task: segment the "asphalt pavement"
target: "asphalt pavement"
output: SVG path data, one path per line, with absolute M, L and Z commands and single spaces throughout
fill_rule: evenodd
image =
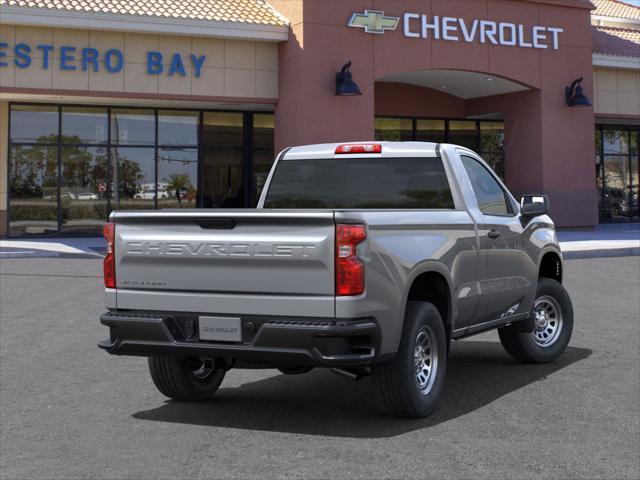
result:
M 536 478 L 640 479 L 640 356 L 640 256 L 566 261 L 566 285 L 574 301 L 576 324 L 570 347 L 557 362 L 547 365 L 521 365 L 506 355 L 493 332 L 453 344 L 443 401 L 436 415 L 419 421 L 385 417 L 367 378 L 358 383 L 323 370 L 287 377 L 274 370 L 231 370 L 214 400 L 195 404 L 170 402 L 153 387 L 144 358 L 112 357 L 95 347 L 108 334 L 97 318 L 104 309 L 100 259 L 8 258 L 0 259 L 0 479 L 91 478 L 434 478 L 453 479 Z

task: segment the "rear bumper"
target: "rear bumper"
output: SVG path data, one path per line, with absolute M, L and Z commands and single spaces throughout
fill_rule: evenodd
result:
M 329 367 L 369 365 L 375 362 L 379 349 L 379 328 L 373 319 L 361 319 L 350 321 L 336 321 L 332 319 L 308 319 L 257 317 L 242 318 L 242 343 L 229 343 L 202 341 L 198 339 L 197 316 L 180 314 L 164 315 L 107 312 L 100 317 L 101 324 L 110 327 L 110 338 L 99 343 L 99 347 L 111 354 L 141 356 L 202 356 L 218 358 L 229 358 L 268 365 L 286 365 L 325 366 Z

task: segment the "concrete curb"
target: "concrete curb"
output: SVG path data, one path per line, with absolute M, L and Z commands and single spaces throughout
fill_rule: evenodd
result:
M 86 258 L 101 259 L 104 257 L 105 251 L 96 250 L 92 249 L 84 251 L 79 250 L 74 252 L 72 251 L 60 251 L 38 248 L 32 248 L 0 247 L 0 259 L 27 258 Z
M 640 247 L 636 248 L 606 249 L 575 251 L 563 252 L 563 259 L 568 260 L 594 258 L 606 258 L 619 257 L 640 256 Z

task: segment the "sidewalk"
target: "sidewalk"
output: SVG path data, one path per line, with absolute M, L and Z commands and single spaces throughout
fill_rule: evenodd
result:
M 69 258 L 92 258 L 99 259 L 104 256 L 105 248 L 105 240 L 101 237 L 79 237 L 75 238 L 57 238 L 35 239 L 20 239 L 0 240 L 0 259 L 9 258 L 42 258 L 46 257 Z
M 559 231 L 558 235 L 563 253 L 565 259 L 622 256 L 640 256 L 640 223 L 629 223 L 625 224 L 607 224 L 599 225 L 596 229 L 587 231 Z M 81 238 L 16 239 L 0 240 L 0 259 L 7 258 L 39 258 L 43 257 L 74 258 L 101 258 L 104 254 L 105 246 L 103 237 L 85 237 Z
M 564 259 L 624 256 L 640 256 L 640 223 L 625 223 L 623 224 L 601 224 L 595 230 L 575 231 L 559 231 L 558 235 Z

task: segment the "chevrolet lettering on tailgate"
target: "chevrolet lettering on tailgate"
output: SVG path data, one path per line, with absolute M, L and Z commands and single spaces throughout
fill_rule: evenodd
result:
M 146 241 L 142 242 L 126 242 L 126 255 L 132 255 L 163 256 L 161 255 L 211 256 L 260 257 L 299 257 L 304 258 L 311 257 L 317 248 L 315 244 L 297 244 L 239 243 L 195 242 L 157 242 Z

